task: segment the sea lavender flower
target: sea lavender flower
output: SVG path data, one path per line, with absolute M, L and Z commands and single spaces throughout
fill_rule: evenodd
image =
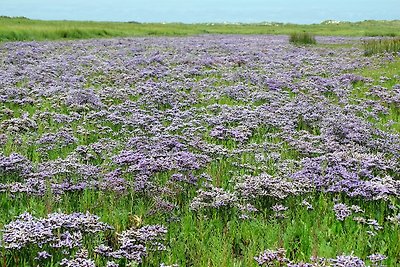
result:
M 358 213 L 362 213 L 366 212 L 357 205 L 353 205 L 349 208 L 353 211 L 351 212 Z
M 275 212 L 275 218 L 283 219 L 287 217 L 286 216 L 284 212 L 289 208 L 280 204 L 275 204 L 275 205 L 270 208 Z
M 164 236 L 167 232 L 166 228 L 160 225 L 147 225 L 137 229 L 129 229 L 124 231 L 118 235 L 118 240 L 119 248 L 116 250 L 110 247 L 103 244 L 99 246 L 94 250 L 97 254 L 116 259 L 120 259 L 124 258 L 128 260 L 133 261 L 140 264 L 147 255 L 148 251 L 159 251 L 166 250 L 164 243 L 163 245 Z
M 57 213 L 49 214 L 47 218 L 38 218 L 34 217 L 29 213 L 23 213 L 15 220 L 4 226 L 2 240 L 3 246 L 7 249 L 19 249 L 34 245 L 41 247 L 46 244 L 48 244 L 53 247 L 70 249 L 81 246 L 82 234 L 103 232 L 112 228 L 108 225 L 99 221 L 99 217 L 93 215 L 89 213 L 84 214 L 80 213 L 67 214 Z
M 118 264 L 113 261 L 107 261 L 106 267 L 119 267 L 119 264 Z
M 378 230 L 380 230 L 384 227 L 380 226 L 380 224 L 374 219 L 368 219 L 366 223 L 368 225 L 372 228 L 377 231 Z
M 192 201 L 190 205 L 190 209 L 195 211 L 199 211 L 203 209 L 226 209 L 234 207 L 237 204 L 238 198 L 233 194 L 225 191 L 221 188 L 216 187 L 212 187 L 208 190 L 201 189 L 197 191 L 197 195 Z
M 8 140 L 7 135 L 4 134 L 0 134 L 0 146 L 4 146 L 6 144 Z
M 361 223 L 366 223 L 367 221 L 367 219 L 363 217 L 357 216 L 352 219 L 355 221 Z
M 65 258 L 61 260 L 60 265 L 60 266 L 67 267 L 96 267 L 96 266 L 93 260 L 89 259 L 82 258 L 66 259 Z
M 369 230 L 365 232 L 368 234 L 368 235 L 373 237 L 377 235 L 377 232 L 372 230 L 373 231 Z
M 308 191 L 308 185 L 304 183 L 299 183 L 273 177 L 267 174 L 262 174 L 259 176 L 244 176 L 242 182 L 237 183 L 235 187 L 235 191 L 241 196 L 246 199 L 255 199 L 265 197 L 270 197 L 278 199 L 283 199 L 290 195 L 297 195 Z
M 329 263 L 328 263 L 330 259 L 328 259 L 323 257 L 315 256 L 311 256 L 310 259 L 311 263 L 312 261 L 313 267 L 322 267 L 329 266 Z
M 161 262 L 160 267 L 179 267 L 179 265 L 177 264 L 168 264 L 168 265 L 164 263 L 162 263 Z
M 381 267 L 386 266 L 381 263 L 388 258 L 388 257 L 382 254 L 377 253 L 379 254 L 377 254 L 372 254 L 368 256 L 368 258 L 372 263 L 373 265 L 371 266 L 376 266 L 376 267 L 380 266 Z
M 388 216 L 387 219 L 389 221 L 393 223 L 393 224 L 400 225 L 400 213 L 394 216 Z
M 331 264 L 332 262 L 332 267 L 351 267 L 349 266 L 356 267 L 365 267 L 366 265 L 364 261 L 357 257 L 352 255 L 346 255 L 344 254 L 337 257 L 333 259 L 330 259 Z
M 77 89 L 75 90 L 71 90 L 68 95 L 66 99 L 66 104 L 70 106 L 75 106 L 82 107 L 86 105 L 87 105 L 92 108 L 98 109 L 104 106 L 100 99 L 95 93 L 93 90 L 89 89 Z
M 157 213 L 164 213 L 169 214 L 174 211 L 177 207 L 175 204 L 169 202 L 162 199 L 158 197 L 156 197 L 154 205 L 148 212 L 149 215 L 153 215 Z
M 24 176 L 26 176 L 30 173 L 32 172 L 32 167 L 33 169 L 31 162 L 25 157 L 21 155 L 16 153 L 11 153 L 8 157 L 6 156 L 0 155 L 0 175 L 13 174 Z
M 266 266 L 272 266 L 277 263 L 281 264 L 288 263 L 289 261 L 286 257 L 286 252 L 287 251 L 282 248 L 281 248 L 277 250 L 266 250 L 259 255 L 255 257 L 254 258 L 258 265 L 261 266 L 265 265 Z
M 46 251 L 41 251 L 39 252 L 38 253 L 36 258 L 35 256 L 35 259 L 40 260 L 45 259 L 47 259 L 53 256 Z
M 351 209 L 345 204 L 341 203 L 337 203 L 339 204 L 335 204 L 333 209 L 334 209 L 335 214 L 337 219 L 341 221 L 342 221 L 347 217 L 348 217 L 353 214 L 352 213 Z
M 95 262 L 92 260 L 88 258 L 88 252 L 86 249 L 82 249 L 76 253 L 73 259 L 67 259 L 65 258 L 61 260 L 60 265 L 66 267 L 96 267 Z
M 305 198 L 301 203 L 301 205 L 306 207 L 308 211 L 309 210 L 313 210 L 313 208 L 312 204 L 310 204 Z
M 315 265 L 310 263 L 304 263 L 300 262 L 302 263 L 287 263 L 286 267 L 287 266 L 288 267 L 315 267 Z

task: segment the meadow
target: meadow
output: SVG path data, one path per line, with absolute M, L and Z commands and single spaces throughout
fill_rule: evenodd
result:
M 400 62 L 396 53 L 378 53 L 367 57 L 359 37 L 316 36 L 317 45 L 293 45 L 287 35 L 200 35 L 179 37 L 153 36 L 84 40 L 0 42 L 0 244 L 0 266 L 108 266 L 243 266 L 400 266 L 400 261 Z
M 69 39 L 98 38 L 123 37 L 136 36 L 183 36 L 205 34 L 288 34 L 296 32 L 308 32 L 315 35 L 332 36 L 399 36 L 400 20 L 386 21 L 373 21 L 329 23 L 333 21 L 328 21 L 317 24 L 306 25 L 268 22 L 264 23 L 244 24 L 238 23 L 234 24 L 210 23 L 189 24 L 177 23 L 152 23 L 124 22 L 103 22 L 81 21 L 45 21 L 28 19 L 23 17 L 15 18 L 0 16 L 0 41 L 52 40 Z

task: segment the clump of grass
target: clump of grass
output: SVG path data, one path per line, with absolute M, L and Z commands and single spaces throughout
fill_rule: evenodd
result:
M 394 53 L 400 52 L 400 37 L 395 37 L 397 38 L 389 38 L 379 39 L 367 40 L 363 42 L 364 49 L 364 53 L 367 57 L 371 55 L 385 52 Z
M 316 40 L 314 35 L 310 33 L 306 32 L 297 32 L 295 33 L 291 33 L 289 38 L 289 42 L 291 43 L 298 44 L 316 44 Z
M 385 37 L 383 36 L 390 37 L 395 37 L 398 35 L 394 32 L 381 33 L 379 32 L 369 32 L 365 33 L 365 36 L 370 37 Z

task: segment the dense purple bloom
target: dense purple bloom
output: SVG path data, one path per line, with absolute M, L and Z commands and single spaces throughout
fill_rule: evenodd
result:
M 0 175 L 13 174 L 19 175 L 26 176 L 32 171 L 32 166 L 30 161 L 23 156 L 15 153 L 14 153 L 8 156 L 6 156 L 0 155 Z
M 78 198 L 86 191 L 102 191 L 114 197 L 143 197 L 151 203 L 146 211 L 153 218 L 175 213 L 180 205 L 190 205 L 191 210 L 199 213 L 211 210 L 238 211 L 240 218 L 249 219 L 265 203 L 278 219 L 288 216 L 286 199 L 292 197 L 309 210 L 313 209 L 312 197 L 320 192 L 344 197 L 347 204 L 353 198 L 368 200 L 384 200 L 400 197 L 400 138 L 396 116 L 385 122 L 387 116 L 395 114 L 400 101 L 399 77 L 382 76 L 375 81 L 351 72 L 369 66 L 378 66 L 389 59 L 384 57 L 366 58 L 358 47 L 335 49 L 316 47 L 295 47 L 288 43 L 286 36 L 230 36 L 220 35 L 164 38 L 129 38 L 52 42 L 20 42 L 0 44 L 0 191 L 6 197 L 46 197 L 51 194 L 56 201 L 71 195 Z M 45 248 L 58 249 L 73 257 L 63 259 L 61 266 L 95 266 L 84 250 L 74 256 L 74 251 L 83 247 L 86 235 L 100 235 L 111 228 L 96 216 L 88 213 L 52 213 L 42 219 L 25 212 L 4 226 L 2 245 L 8 251 L 34 247 L 36 258 L 46 260 Z M 140 264 L 150 251 L 165 250 L 166 227 L 156 225 L 122 230 L 114 243 L 98 245 L 95 253 L 111 259 L 126 259 Z M 259 265 L 287 264 L 291 266 L 364 266 L 360 259 L 352 255 L 343 255 L 333 259 L 309 263 L 289 262 L 283 249 L 265 251 L 255 258 Z M 335 203 L 333 209 L 338 220 L 342 221 L 356 213 L 364 213 L 360 206 Z M 364 216 L 351 217 L 368 229 L 372 236 L 387 223 Z M 355 44 L 360 41 L 354 38 L 318 37 L 318 41 L 325 44 Z M 384 214 L 388 222 L 400 224 L 398 209 L 392 214 Z M 190 203 L 183 201 L 182 195 L 197 191 Z M 371 255 L 370 261 L 375 262 L 384 257 Z M 108 261 L 107 266 L 117 266 L 116 262 Z M 359 97 L 356 93 L 362 87 L 363 92 Z
M 166 228 L 160 225 L 148 225 L 142 227 L 138 229 L 129 229 L 119 234 L 118 237 L 119 248 L 115 250 L 109 246 L 103 245 L 98 246 L 95 250 L 96 253 L 104 256 L 116 259 L 124 258 L 130 261 L 133 261 L 137 263 L 141 263 L 148 253 L 148 251 L 159 251 L 166 250 L 164 243 L 163 245 L 164 236 L 167 232 Z
M 66 99 L 66 104 L 72 106 L 77 106 L 79 107 L 87 105 L 91 107 L 92 108 L 99 108 L 103 107 L 103 104 L 100 99 L 94 92 L 93 90 L 87 89 L 77 89 L 69 92 Z
M 98 217 L 89 213 L 84 214 L 80 213 L 67 214 L 59 213 L 53 213 L 48 215 L 47 218 L 41 218 L 41 219 L 34 217 L 29 213 L 23 213 L 15 220 L 4 226 L 2 240 L 3 246 L 7 249 L 20 249 L 32 245 L 37 245 L 41 247 L 46 244 L 56 248 L 72 248 L 81 246 L 82 238 L 81 234 L 103 232 L 112 228 L 104 223 L 100 222 Z
M 290 195 L 296 195 L 307 192 L 309 189 L 305 183 L 294 182 L 281 178 L 275 178 L 265 173 L 258 176 L 247 176 L 243 177 L 243 181 L 237 183 L 235 189 L 240 195 L 242 197 L 246 199 L 255 199 L 265 197 L 270 197 L 278 199 L 283 199 Z

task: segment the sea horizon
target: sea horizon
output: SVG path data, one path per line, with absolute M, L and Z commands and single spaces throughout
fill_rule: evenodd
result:
M 314 24 L 329 20 L 343 22 L 355 22 L 367 20 L 400 20 L 400 13 L 395 0 L 384 0 L 379 2 L 368 0 L 343 1 L 343 0 L 319 2 L 311 0 L 299 1 L 290 0 L 284 1 L 241 0 L 228 2 L 224 0 L 216 1 L 209 0 L 197 1 L 186 1 L 177 0 L 165 1 L 153 0 L 145 2 L 139 1 L 115 0 L 111 2 L 103 0 L 81 2 L 77 0 L 61 1 L 55 3 L 50 0 L 39 0 L 34 2 L 27 0 L 3 0 L 0 10 L 0 16 L 25 17 L 30 19 L 116 22 L 163 23 L 182 23 L 186 24 L 201 23 L 227 23 L 231 24 L 238 23 L 282 23 L 305 24 Z

